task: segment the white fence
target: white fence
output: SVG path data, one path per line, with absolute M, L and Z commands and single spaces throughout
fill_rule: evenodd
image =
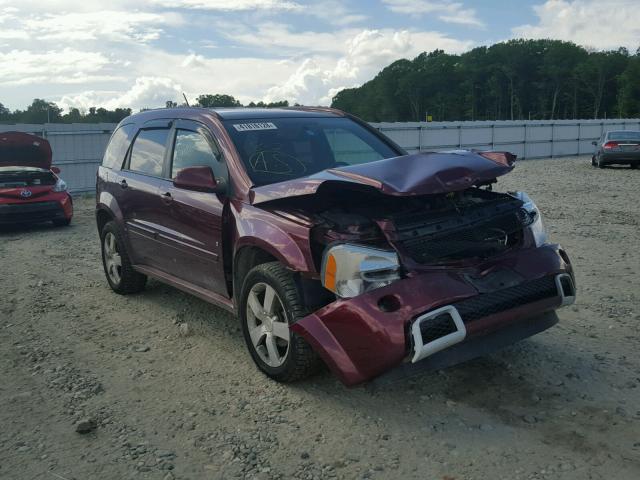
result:
M 509 121 L 376 123 L 372 125 L 411 153 L 423 150 L 470 149 L 487 150 L 505 150 L 514 153 L 521 159 L 527 159 L 589 154 L 593 152 L 592 141 L 598 139 L 605 130 L 640 130 L 640 119 L 612 119 L 608 120 Z M 53 149 L 53 163 L 62 169 L 62 175 L 72 192 L 87 192 L 95 189 L 95 175 L 115 123 L 95 124 L 39 124 L 0 125 L 0 131 L 20 131 L 32 133 L 48 139 Z
M 617 119 L 599 120 L 516 121 L 435 122 L 376 123 L 372 125 L 391 138 L 397 143 L 411 153 L 427 150 L 468 149 L 509 151 L 515 154 L 521 159 L 529 159 L 591 154 L 594 148 L 591 142 L 598 139 L 603 132 L 613 130 L 640 130 L 640 119 Z

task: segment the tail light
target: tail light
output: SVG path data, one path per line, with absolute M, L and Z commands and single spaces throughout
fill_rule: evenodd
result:
M 606 142 L 603 146 L 604 149 L 610 149 L 617 148 L 619 144 L 617 143 L 619 142 L 608 141 L 610 142 Z

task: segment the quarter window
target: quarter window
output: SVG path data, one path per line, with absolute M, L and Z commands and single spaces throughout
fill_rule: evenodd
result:
M 161 176 L 163 171 L 163 166 L 166 142 L 169 131 L 168 129 L 154 129 L 150 130 L 144 130 L 140 131 L 133 144 L 129 166 L 130 170 L 141 173 L 154 176 Z
M 117 129 L 113 134 L 106 150 L 103 159 L 102 166 L 109 168 L 120 168 L 122 165 L 129 147 L 134 130 L 134 124 L 126 124 Z
M 171 178 L 175 178 L 177 173 L 182 169 L 195 166 L 209 166 L 215 171 L 218 160 L 219 152 L 212 150 L 212 146 L 202 134 L 196 132 L 184 130 L 177 130 L 171 173 Z

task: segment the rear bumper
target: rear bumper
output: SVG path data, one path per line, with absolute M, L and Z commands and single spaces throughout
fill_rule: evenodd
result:
M 601 153 L 601 163 L 606 164 L 614 164 L 618 163 L 625 164 L 632 164 L 636 163 L 640 164 L 640 151 L 633 152 L 617 152 Z
M 71 196 L 65 192 L 61 192 L 36 199 L 38 200 L 9 203 L 0 203 L 0 224 L 5 225 L 11 224 L 32 223 L 44 222 L 54 220 L 68 220 L 72 218 L 73 212 L 73 206 Z
M 306 339 L 343 383 L 353 385 L 369 380 L 401 365 L 433 364 L 436 360 L 442 367 L 453 363 L 442 362 L 445 357 L 454 363 L 467 359 L 469 353 L 485 354 L 492 343 L 481 346 L 491 335 L 525 321 L 542 317 L 572 300 L 563 297 L 557 278 L 565 273 L 573 282 L 571 265 L 565 262 L 566 254 L 560 255 L 560 246 L 546 245 L 539 248 L 516 251 L 495 260 L 485 262 L 473 268 L 433 270 L 398 281 L 388 286 L 348 300 L 337 300 L 292 325 L 292 330 Z M 519 279 L 518 284 L 481 294 L 467 278 L 498 270 L 507 271 Z M 420 331 L 419 320 L 441 309 L 455 309 L 463 326 L 463 335 L 456 326 L 449 329 L 436 326 L 437 333 Z M 521 339 L 520 334 L 534 335 L 537 327 L 519 329 L 521 333 L 512 335 L 515 341 Z M 444 353 L 466 350 L 466 355 Z M 392 312 L 381 306 L 395 305 Z M 420 338 L 421 334 L 427 341 L 417 342 Z M 448 335 L 455 337 L 443 340 Z

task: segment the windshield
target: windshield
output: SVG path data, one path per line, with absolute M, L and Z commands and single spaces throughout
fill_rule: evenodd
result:
M 323 117 L 319 118 L 288 118 L 250 119 L 230 119 L 223 122 L 239 153 L 250 177 L 254 184 L 259 186 L 307 176 L 329 168 L 366 163 L 401 155 L 372 132 L 348 118 Z
M 608 140 L 618 140 L 616 141 L 625 140 L 629 140 L 637 142 L 640 141 L 640 132 L 634 131 L 626 131 L 622 132 L 609 132 L 607 135 Z

